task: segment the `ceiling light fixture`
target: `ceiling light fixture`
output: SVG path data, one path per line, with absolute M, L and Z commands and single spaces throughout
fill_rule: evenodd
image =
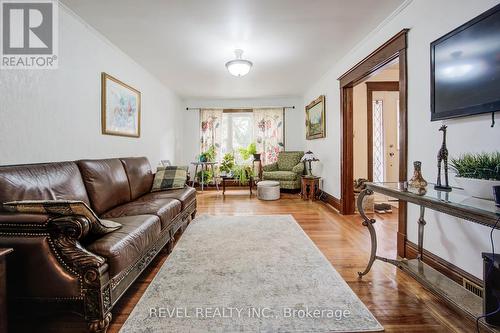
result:
M 252 62 L 248 60 L 242 59 L 243 50 L 239 49 L 235 50 L 236 59 L 230 61 L 225 64 L 225 65 L 227 69 L 232 75 L 237 77 L 241 77 L 247 74 L 250 70 L 252 66 Z

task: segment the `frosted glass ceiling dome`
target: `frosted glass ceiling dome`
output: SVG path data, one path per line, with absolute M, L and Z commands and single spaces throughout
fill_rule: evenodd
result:
M 248 74 L 253 64 L 252 62 L 248 60 L 242 59 L 243 50 L 239 49 L 235 50 L 236 59 L 230 61 L 225 64 L 225 65 L 227 69 L 233 76 L 240 77 L 244 76 L 244 75 Z

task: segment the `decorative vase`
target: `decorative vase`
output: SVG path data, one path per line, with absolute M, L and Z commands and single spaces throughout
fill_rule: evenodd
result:
M 493 186 L 500 186 L 500 181 L 496 180 L 476 179 L 472 178 L 460 177 L 456 176 L 455 179 L 459 186 L 463 188 L 467 194 L 473 197 L 489 200 L 494 200 L 493 191 Z
M 260 161 L 261 155 L 260 153 L 257 153 L 253 154 L 254 161 Z
M 423 177 L 421 171 L 421 167 L 422 163 L 420 161 L 416 161 L 412 164 L 414 164 L 414 174 L 410 181 L 409 182 L 409 186 L 410 186 L 417 189 L 421 189 L 426 188 L 427 184 L 428 184 L 426 180 Z
M 204 155 L 200 155 L 199 160 L 201 162 L 207 162 L 207 157 Z

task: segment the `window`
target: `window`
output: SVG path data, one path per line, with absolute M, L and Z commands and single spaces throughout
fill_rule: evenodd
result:
M 217 159 L 220 161 L 226 153 L 233 152 L 238 152 L 238 149 L 246 147 L 251 143 L 256 143 L 257 153 L 262 154 L 261 159 L 264 164 L 269 164 L 277 161 L 277 157 L 279 152 L 284 150 L 284 108 L 261 108 L 259 109 L 239 110 L 207 109 L 202 109 L 200 113 L 200 152 L 206 152 L 211 146 L 215 147 Z M 242 162 L 238 160 L 238 154 L 235 154 L 237 163 Z
M 254 134 L 254 121 L 253 112 L 224 112 L 222 116 L 222 137 L 221 154 L 223 155 L 230 152 L 236 151 L 240 148 L 246 148 L 249 144 L 253 142 Z

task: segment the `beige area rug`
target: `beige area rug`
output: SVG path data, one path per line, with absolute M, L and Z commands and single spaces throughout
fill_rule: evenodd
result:
M 259 216 L 205 216 L 198 218 L 191 223 L 127 320 L 120 332 L 194 332 L 363 332 L 380 331 L 384 329 L 290 215 Z

